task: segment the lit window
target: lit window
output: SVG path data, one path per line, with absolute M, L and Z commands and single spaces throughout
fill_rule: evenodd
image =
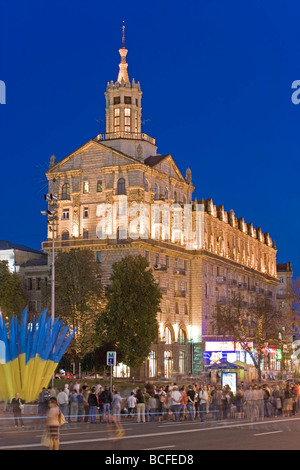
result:
M 66 200 L 66 199 L 69 200 L 70 198 L 70 185 L 69 183 L 65 183 L 64 185 L 63 183 L 61 195 L 61 199 Z
M 69 219 L 69 209 L 63 209 L 62 215 L 62 219 Z
M 83 193 L 85 194 L 89 193 L 89 181 L 87 180 L 83 182 Z
M 125 116 L 126 116 L 130 117 L 131 113 L 131 109 L 129 108 L 125 108 Z
M 114 111 L 114 115 L 115 117 L 120 116 L 120 108 L 115 108 Z
M 83 217 L 86 218 L 88 218 L 88 207 L 84 207 L 83 213 Z
M 125 180 L 124 178 L 120 178 L 118 181 L 117 188 L 117 193 L 118 195 L 122 195 L 126 194 Z

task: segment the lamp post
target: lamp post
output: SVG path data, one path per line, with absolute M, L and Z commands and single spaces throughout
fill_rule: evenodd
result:
M 57 210 L 53 209 L 49 209 L 45 211 L 41 211 L 41 214 L 48 216 L 48 224 L 52 224 L 51 231 L 52 229 L 52 265 L 51 288 L 51 322 L 53 326 L 55 316 L 55 240 L 54 236 L 55 230 L 55 221 L 58 220 L 57 215 Z M 45 194 L 45 200 L 48 201 L 50 207 L 54 207 L 58 199 L 56 195 L 52 194 Z

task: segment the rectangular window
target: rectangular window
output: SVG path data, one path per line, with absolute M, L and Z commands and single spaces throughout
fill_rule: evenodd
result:
M 115 117 L 114 120 L 114 126 L 117 127 L 120 125 L 120 117 Z
M 119 104 L 120 104 L 120 97 L 114 97 L 114 105 Z
M 62 219 L 69 219 L 69 209 L 63 209 L 62 215 Z
M 128 117 L 132 116 L 131 115 L 131 109 L 129 108 L 125 108 L 125 113 L 124 111 L 125 117 L 127 116 Z
M 120 116 L 120 108 L 115 108 L 114 111 L 114 116 L 116 117 Z
M 130 126 L 131 122 L 130 121 L 130 117 L 125 117 L 125 126 Z
M 83 213 L 83 217 L 86 218 L 88 218 L 88 207 L 84 207 Z
M 88 230 L 83 230 L 83 237 L 84 239 L 88 239 L 89 237 L 89 235 Z
M 87 180 L 83 182 L 83 193 L 85 194 L 89 193 L 89 181 Z
M 101 251 L 97 251 L 97 263 L 101 263 L 102 261 L 102 252 Z
M 102 180 L 97 180 L 97 192 L 102 192 Z
M 125 131 L 126 133 L 130 133 L 130 126 L 125 126 Z
M 125 96 L 124 99 L 124 103 L 127 104 L 131 104 L 131 97 Z

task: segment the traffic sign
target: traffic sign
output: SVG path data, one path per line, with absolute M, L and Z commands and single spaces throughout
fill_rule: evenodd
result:
M 114 351 L 109 351 L 111 352 L 107 352 L 107 366 L 116 366 L 116 352 Z

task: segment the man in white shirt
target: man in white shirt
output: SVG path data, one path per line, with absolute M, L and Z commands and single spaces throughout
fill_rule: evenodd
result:
M 172 405 L 171 403 L 172 408 L 171 409 L 175 416 L 175 420 L 178 421 L 179 419 L 179 415 L 181 400 L 181 394 L 178 389 L 178 386 L 174 385 L 171 393 Z
M 128 411 L 129 415 L 133 415 L 135 410 L 136 404 L 136 399 L 134 395 L 134 392 L 131 392 L 131 394 L 127 399 Z
M 65 417 L 67 416 L 68 412 L 69 399 L 68 396 L 62 388 L 59 393 L 57 395 L 57 402 L 60 409 L 62 413 Z M 67 419 L 66 417 L 66 421 L 67 423 Z
M 207 411 L 208 395 L 206 386 L 204 386 L 203 389 L 199 390 L 199 394 L 200 410 L 200 418 L 203 423 L 205 420 L 205 414 Z

